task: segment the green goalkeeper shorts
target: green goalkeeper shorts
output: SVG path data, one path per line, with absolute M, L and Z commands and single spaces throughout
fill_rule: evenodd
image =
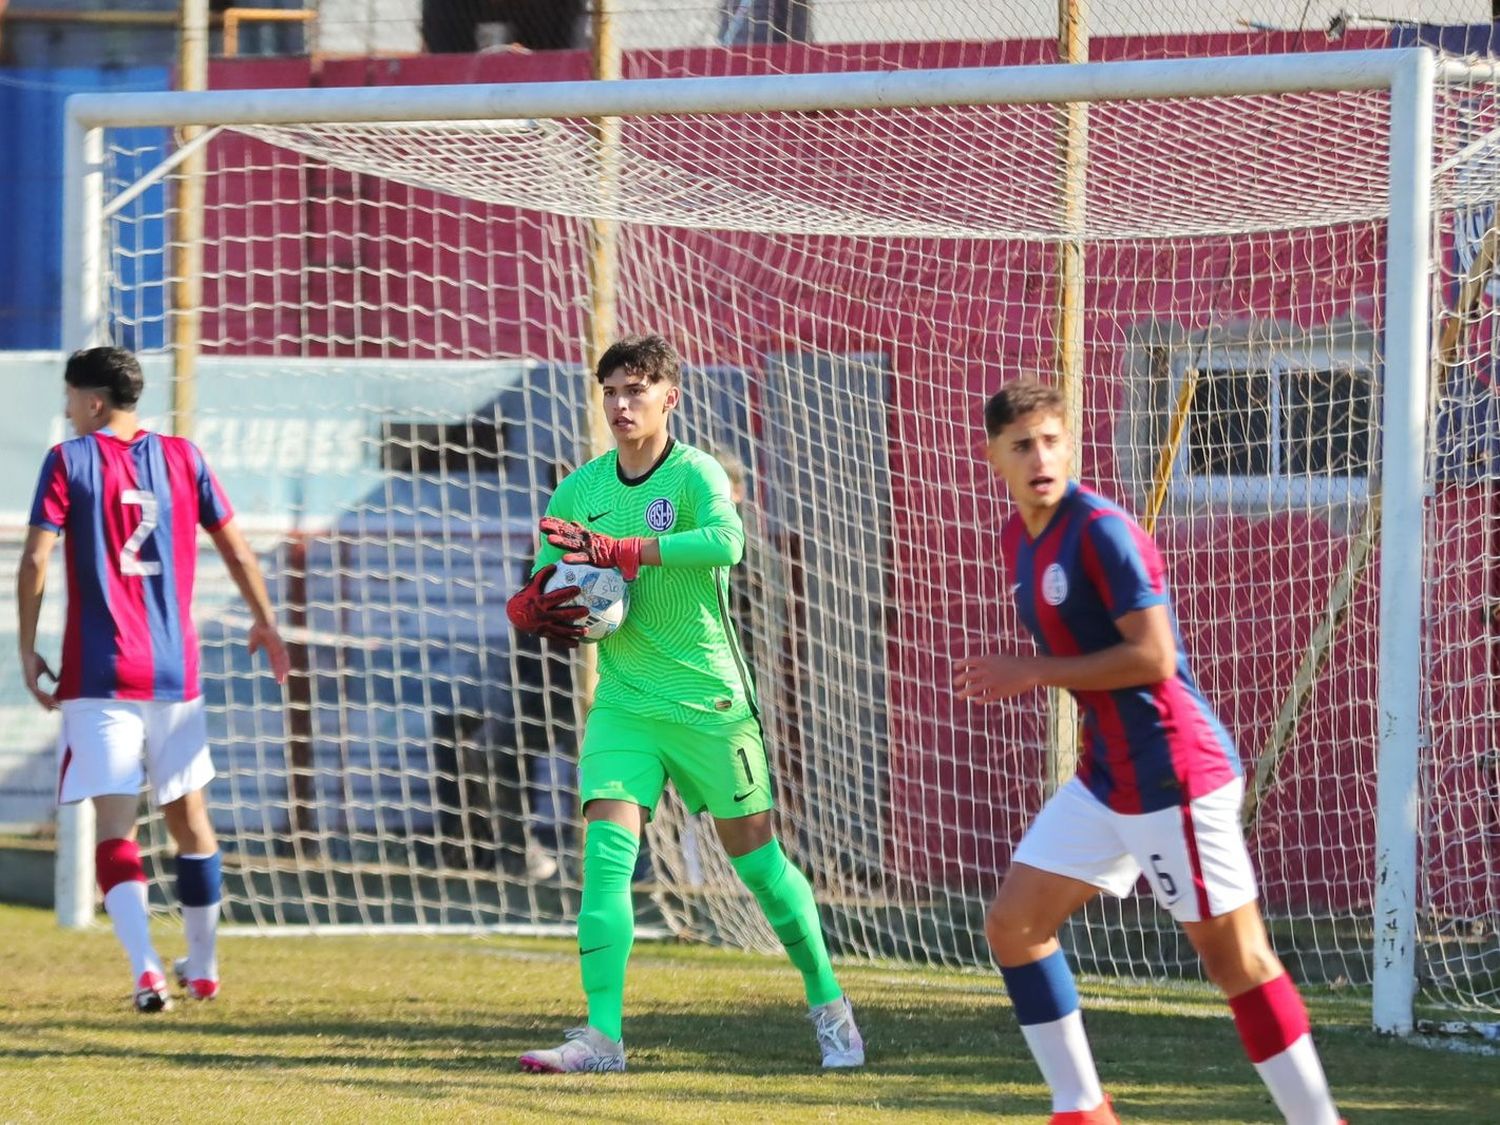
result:
M 718 819 L 732 819 L 767 811 L 775 806 L 762 733 L 758 720 L 703 727 L 639 718 L 619 710 L 596 708 L 588 715 L 579 762 L 579 797 L 581 807 L 592 800 L 621 800 L 635 803 L 653 814 L 669 779 L 691 814 L 706 810 Z

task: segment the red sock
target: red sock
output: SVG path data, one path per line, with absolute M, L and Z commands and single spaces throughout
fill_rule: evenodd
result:
M 1257 1064 L 1280 1053 L 1311 1029 L 1305 1005 L 1289 975 L 1284 972 L 1280 976 L 1230 999 L 1229 1004 L 1244 1047 L 1252 1062 Z
M 124 882 L 147 882 L 138 845 L 135 841 L 121 838 L 103 840 L 97 844 L 95 857 L 96 875 L 101 894 L 106 895 L 117 885 Z
M 115 933 L 131 962 L 133 976 L 138 979 L 145 972 L 162 973 L 162 967 L 150 942 L 146 879 L 138 845 L 132 840 L 118 838 L 99 842 L 95 856 L 97 881 L 104 897 L 105 908 L 111 919 Z
M 1288 974 L 1284 974 L 1229 1000 L 1236 1026 L 1246 1051 L 1285 1119 L 1311 1125 L 1333 1125 L 1339 1119 L 1312 1039 L 1306 1007 Z

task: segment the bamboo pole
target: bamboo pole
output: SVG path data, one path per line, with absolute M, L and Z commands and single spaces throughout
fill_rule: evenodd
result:
M 197 402 L 197 362 L 200 340 L 201 280 L 205 155 L 200 147 L 183 161 L 177 174 L 172 229 L 173 305 L 171 323 L 173 374 L 171 393 L 171 431 L 179 436 L 192 437 Z M 201 91 L 207 88 L 208 37 L 209 17 L 207 0 L 182 0 L 178 64 L 178 88 L 183 91 Z M 178 140 L 188 146 L 201 132 L 201 126 L 183 127 Z
M 591 372 L 617 335 L 618 245 L 618 222 L 610 217 L 596 216 L 591 221 L 591 241 L 589 262 L 590 312 L 588 330 L 587 361 Z M 612 81 L 621 78 L 621 54 L 615 34 L 613 0 L 595 0 L 593 16 L 592 73 L 595 80 Z M 618 187 L 621 129 L 619 117 L 597 117 L 594 124 L 601 201 L 612 199 Z M 609 430 L 602 414 L 602 398 L 596 380 L 589 379 L 589 423 L 587 432 L 590 457 L 604 453 L 610 446 Z
M 1086 216 L 1087 104 L 1069 101 L 1060 108 L 1058 125 L 1060 161 L 1060 226 L 1062 233 L 1057 252 L 1056 306 L 1054 312 L 1055 364 L 1058 387 L 1063 395 L 1075 450 L 1075 470 L 1081 470 L 1083 443 L 1084 240 Z M 1079 743 L 1078 717 L 1075 702 L 1065 690 L 1049 689 L 1049 713 L 1047 791 L 1052 793 L 1076 771 Z M 1087 63 L 1089 50 L 1086 0 L 1058 0 L 1058 49 L 1061 63 Z
M 590 302 L 586 352 L 586 458 L 599 457 L 611 447 L 610 432 L 604 415 L 602 389 L 593 375 L 601 357 L 618 336 L 619 231 L 616 219 L 597 214 L 592 220 L 588 275 Z M 603 81 L 618 81 L 622 75 L 621 53 L 615 33 L 615 0 L 594 0 L 592 20 L 592 78 Z M 593 119 L 601 202 L 612 201 L 618 186 L 621 134 L 621 118 L 607 115 Z M 597 657 L 594 648 L 582 645 L 578 695 L 585 711 L 591 706 L 597 683 Z
M 1187 417 L 1191 409 L 1197 387 L 1198 371 L 1190 366 L 1184 372 L 1165 440 L 1160 451 L 1150 494 L 1142 521 L 1143 528 L 1148 534 L 1153 533 L 1161 511 L 1165 504 L 1170 485 L 1173 465 L 1177 458 L 1186 428 Z

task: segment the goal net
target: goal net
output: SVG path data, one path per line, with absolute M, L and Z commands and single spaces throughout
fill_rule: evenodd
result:
M 172 380 L 193 379 L 192 429 L 262 550 L 297 667 L 284 690 L 243 652 L 243 615 L 216 567 L 205 567 L 198 603 L 218 777 L 208 792 L 226 853 L 227 915 L 257 925 L 567 926 L 576 918 L 580 854 L 575 782 L 583 678 L 569 657 L 511 635 L 503 604 L 531 563 L 535 524 L 557 479 L 588 456 L 586 340 L 606 300 L 621 332 L 662 331 L 687 364 L 678 438 L 719 452 L 743 470 L 747 553 L 733 581 L 776 778 L 780 837 L 814 882 L 833 947 L 848 956 L 985 964 L 982 914 L 1049 785 L 1049 762 L 1072 758 L 1042 694 L 982 708 L 958 701 L 949 686 L 956 657 L 1030 645 L 1014 614 L 998 545 L 1008 506 L 983 461 L 982 403 L 1005 378 L 1057 371 L 1064 336 L 1076 338 L 1081 476 L 1156 529 L 1197 680 L 1235 738 L 1251 781 L 1246 824 L 1277 949 L 1303 980 L 1368 984 L 1373 971 L 1380 665 L 1379 492 L 1392 99 L 1388 90 L 1181 96 L 1096 101 L 1070 135 L 1061 103 L 624 115 L 606 153 L 590 120 L 533 114 L 490 120 L 411 120 L 407 90 L 380 91 L 382 123 L 227 124 L 208 135 L 195 305 L 180 304 L 182 166 L 165 165 L 163 129 L 110 129 L 107 138 L 101 336 L 148 353 L 155 418 L 168 425 Z M 1500 518 L 1491 472 L 1493 327 L 1486 276 L 1432 397 L 1422 538 L 1422 744 L 1416 917 L 1425 997 L 1473 1008 L 1500 1008 L 1496 605 Z M 749 950 L 777 947 L 703 821 L 669 797 L 649 829 L 641 920 Z M 1495 216 L 1498 116 L 1493 87 L 1475 85 L 1439 96 L 1432 294 L 1450 308 Z M 1063 935 L 1085 972 L 1194 975 L 1197 959 L 1147 893 L 1091 905 Z M 1081 264 L 1082 299 L 1061 322 L 1059 277 L 1067 259 Z M 611 292 L 589 284 L 600 253 L 619 258 Z M 154 871 L 170 868 L 158 829 Z

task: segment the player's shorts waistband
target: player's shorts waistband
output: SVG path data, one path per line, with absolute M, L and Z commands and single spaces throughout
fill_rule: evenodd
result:
M 591 708 L 587 717 L 589 721 L 607 722 L 611 725 L 628 726 L 646 729 L 669 728 L 675 732 L 719 732 L 730 731 L 748 724 L 760 726 L 759 717 L 754 713 L 723 718 L 718 716 L 706 717 L 701 721 L 684 721 L 643 715 L 623 707 L 604 704 Z

